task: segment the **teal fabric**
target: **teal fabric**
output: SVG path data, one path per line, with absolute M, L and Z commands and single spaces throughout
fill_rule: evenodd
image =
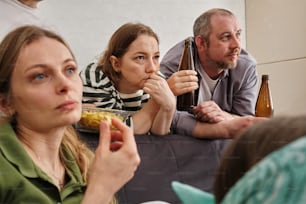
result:
M 221 204 L 261 204 L 265 203 L 274 204 L 306 204 L 306 136 L 301 138 L 272 153 L 256 165 L 239 180 L 227 194 Z
M 57 187 L 53 184 L 51 179 L 37 166 L 33 162 L 17 138 L 15 133 L 12 128 L 8 123 L 0 125 L 0 203 L 21 204 L 31 204 L 35 203 L 52 204 L 58 203 L 69 204 L 73 204 L 80 203 L 83 197 L 85 189 L 85 184 L 83 180 L 78 166 L 72 155 L 67 148 L 63 149 L 66 158 L 64 159 L 68 180 L 61 192 L 58 191 Z
M 182 202 L 184 204 L 213 204 L 215 203 L 214 196 L 211 194 L 203 191 L 199 189 L 186 184 L 181 183 L 176 181 L 175 181 L 173 182 L 172 183 L 172 187 L 175 192 Z
M 221 203 L 222 204 L 302 204 L 306 204 L 306 136 L 301 138 L 270 154 L 256 165 L 237 182 L 226 195 Z M 191 186 L 177 182 L 173 182 L 172 187 L 175 192 L 182 202 L 184 204 L 214 204 L 215 202 L 213 195 Z

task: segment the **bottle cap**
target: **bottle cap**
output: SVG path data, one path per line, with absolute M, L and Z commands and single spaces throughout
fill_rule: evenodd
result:
M 269 75 L 267 74 L 263 74 L 262 76 L 262 80 L 269 80 Z

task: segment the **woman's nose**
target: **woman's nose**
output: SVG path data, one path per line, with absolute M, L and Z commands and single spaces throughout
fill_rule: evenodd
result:
M 159 65 L 154 59 L 150 59 L 152 60 L 149 60 L 147 65 L 146 68 L 146 72 L 151 73 L 157 72 L 158 70 Z
M 72 84 L 71 80 L 70 80 L 62 74 L 60 74 L 60 75 L 56 77 L 56 91 L 59 93 L 65 93 L 71 89 Z

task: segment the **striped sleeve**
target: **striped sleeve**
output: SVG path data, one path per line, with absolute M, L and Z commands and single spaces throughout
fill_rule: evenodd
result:
M 85 69 L 80 72 L 80 76 L 83 82 L 83 97 L 82 102 L 85 103 L 90 103 L 94 104 L 98 107 L 105 108 L 112 108 L 121 109 L 122 107 L 122 102 L 118 96 L 117 92 L 115 88 L 112 84 L 108 77 L 99 69 L 95 63 L 90 63 Z

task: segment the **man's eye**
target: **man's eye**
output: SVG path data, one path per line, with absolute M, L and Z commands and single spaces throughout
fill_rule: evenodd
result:
M 229 39 L 231 37 L 227 35 L 226 36 L 222 36 L 221 39 L 223 41 L 225 41 Z

